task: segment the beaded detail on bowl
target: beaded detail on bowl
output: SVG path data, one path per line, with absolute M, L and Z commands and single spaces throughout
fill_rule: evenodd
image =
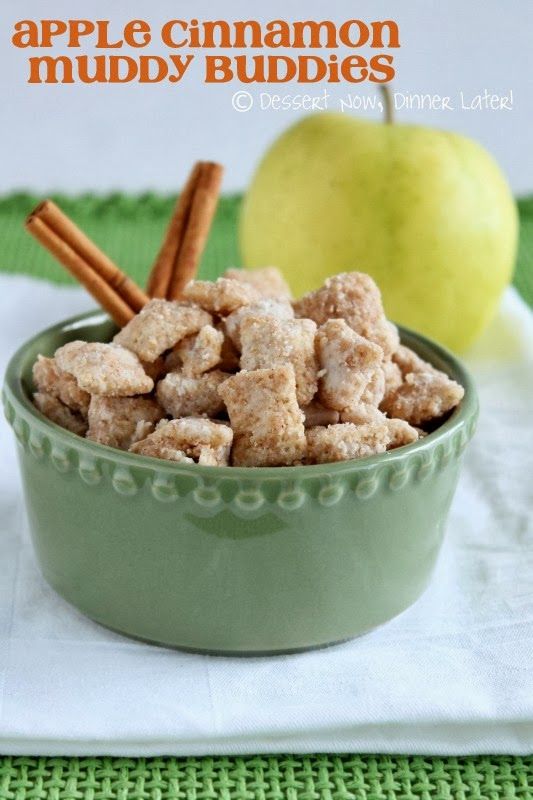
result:
M 239 518 L 257 518 L 267 513 L 286 514 L 296 513 L 306 504 L 313 504 L 319 512 L 345 501 L 363 503 L 369 500 L 379 491 L 399 493 L 411 484 L 423 483 L 458 460 L 475 431 L 477 414 L 473 414 L 439 441 L 425 448 L 407 447 L 400 460 L 396 457 L 387 464 L 387 453 L 375 463 L 342 462 L 345 468 L 330 473 L 327 463 L 322 471 L 313 466 L 307 475 L 300 472 L 295 480 L 288 480 L 286 473 L 278 478 L 251 475 L 249 479 L 224 473 L 217 475 L 217 468 L 195 472 L 194 466 L 165 463 L 152 466 L 130 464 L 131 457 L 117 451 L 117 457 L 103 449 L 101 454 L 86 451 L 84 440 L 74 436 L 67 444 L 63 430 L 58 436 L 48 422 L 41 421 L 26 409 L 17 409 L 4 390 L 3 397 L 5 415 L 21 447 L 39 462 L 47 462 L 62 475 L 77 473 L 90 491 L 100 487 L 103 482 L 111 486 L 118 496 L 130 499 L 146 494 L 159 503 L 171 504 L 186 498 L 191 499 L 199 516 L 213 516 L 225 508 Z

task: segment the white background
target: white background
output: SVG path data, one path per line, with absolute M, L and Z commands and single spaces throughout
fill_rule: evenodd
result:
M 499 93 L 514 92 L 514 111 L 402 111 L 397 114 L 403 120 L 455 130 L 478 139 L 496 156 L 518 194 L 533 189 L 533 161 L 531 157 L 531 122 L 532 72 L 530 54 L 533 25 L 532 0 L 445 0 L 369 0 L 325 2 L 316 0 L 272 0 L 268 4 L 241 0 L 203 2 L 159 0 L 2 0 L 0 11 L 2 108 L 0 192 L 17 189 L 81 191 L 148 190 L 175 191 L 181 184 L 194 158 L 218 159 L 227 166 L 225 190 L 244 188 L 263 149 L 279 132 L 297 118 L 298 113 L 254 110 L 240 115 L 230 105 L 237 84 L 203 85 L 203 54 L 198 53 L 183 83 L 154 85 L 27 85 L 27 52 L 11 46 L 12 23 L 23 18 L 71 18 L 110 19 L 118 35 L 124 22 L 137 18 L 149 20 L 155 31 L 167 19 L 315 19 L 342 20 L 357 17 L 367 21 L 391 18 L 399 22 L 401 49 L 395 52 L 397 91 L 448 94 L 458 103 L 461 89 L 467 99 L 486 89 Z M 331 90 L 336 99 L 348 92 L 373 94 L 374 88 L 361 84 Z M 255 86 L 250 89 L 256 99 L 261 91 L 301 92 L 296 85 L 281 87 Z M 166 55 L 165 48 L 156 42 L 140 53 Z M 318 93 L 312 85 L 307 91 Z M 58 47 L 57 56 L 66 49 Z

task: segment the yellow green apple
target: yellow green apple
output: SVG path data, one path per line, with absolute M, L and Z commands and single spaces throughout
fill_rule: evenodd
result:
M 511 278 L 517 246 L 517 215 L 515 203 L 501 170 L 484 148 L 470 139 L 454 133 L 418 126 L 367 121 L 340 113 L 314 113 L 288 129 L 267 152 L 257 170 L 244 200 L 240 222 L 240 247 L 245 267 L 272 265 L 282 268 L 296 295 L 318 287 L 328 276 L 341 271 L 357 270 L 370 273 L 381 289 L 389 318 L 416 329 L 459 351 L 465 349 L 493 317 L 500 295 Z

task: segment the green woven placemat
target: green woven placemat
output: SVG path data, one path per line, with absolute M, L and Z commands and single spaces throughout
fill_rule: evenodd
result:
M 69 216 L 125 270 L 143 285 L 150 265 L 154 259 L 175 201 L 174 197 L 163 197 L 151 194 L 134 197 L 117 194 L 104 197 L 97 197 L 90 195 L 73 198 L 56 195 L 55 199 Z M 0 271 L 28 274 L 62 283 L 74 282 L 69 275 L 24 231 L 22 223 L 26 214 L 36 205 L 40 198 L 27 194 L 18 194 L 0 198 Z M 239 264 L 239 258 L 236 231 L 240 196 L 222 197 L 199 273 L 205 278 L 216 277 L 229 266 Z M 514 283 L 529 303 L 533 305 L 533 197 L 518 200 L 521 224 L 520 246 Z
M 533 796 L 533 759 L 515 757 L 437 758 L 344 755 L 340 756 L 314 755 L 308 756 L 187 758 L 119 759 L 103 758 L 0 758 L 0 800 L 107 800 L 113 798 L 120 800 L 238 800 L 493 800 L 500 798 L 511 800 L 530 800 Z
M 115 759 L 109 758 L 28 758 L 0 757 L 0 800 L 167 800 L 322 800 L 497 800 L 533 800 L 533 758 L 505 757 L 432 758 L 370 755 L 343 755 L 281 756 L 268 757 Z M 142 284 L 159 245 L 175 199 L 150 195 L 134 198 L 116 195 L 107 197 L 56 198 L 67 213 L 126 270 Z M 24 193 L 0 199 L 0 271 L 27 274 L 60 282 L 71 282 L 69 277 L 22 229 L 22 219 L 39 199 Z M 229 265 L 239 263 L 235 230 L 240 198 L 236 196 L 221 200 L 201 269 L 202 277 L 214 277 Z M 515 284 L 525 298 L 533 305 L 533 199 L 520 200 L 521 238 Z

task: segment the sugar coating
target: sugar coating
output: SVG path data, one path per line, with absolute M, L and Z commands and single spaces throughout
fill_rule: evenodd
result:
M 243 321 L 248 317 L 258 317 L 263 316 L 283 320 L 294 319 L 294 312 L 290 303 L 284 300 L 269 298 L 261 298 L 261 299 L 247 306 L 242 307 L 231 314 L 225 320 L 225 329 L 227 334 L 238 349 L 241 349 L 241 326 Z
M 202 308 L 211 313 L 223 316 L 230 314 L 238 308 L 256 301 L 260 298 L 259 292 L 250 284 L 223 277 L 213 282 L 199 280 L 190 282 L 184 289 L 183 296 L 188 300 L 197 304 Z
M 385 452 L 391 439 L 386 419 L 382 424 L 368 424 L 358 425 L 351 423 L 341 423 L 324 427 L 314 427 L 306 430 L 307 448 L 307 455 L 306 462 L 312 464 L 327 463 L 361 458 L 376 454 Z
M 379 345 L 383 351 L 385 360 L 390 359 L 392 355 L 400 344 L 400 339 L 398 330 L 395 324 L 384 318 L 366 328 L 366 332 L 361 333 L 367 338 Z
M 184 337 L 197 332 L 203 326 L 211 323 L 212 319 L 207 312 L 190 304 L 159 299 L 152 299 L 143 308 L 114 338 L 114 342 L 123 346 L 136 353 L 142 361 L 153 362 L 165 351 L 171 348 Z
M 318 401 L 314 401 L 302 408 L 305 416 L 304 424 L 306 428 L 317 426 L 322 426 L 334 424 L 339 422 L 340 416 L 338 411 L 324 407 Z
M 60 372 L 66 372 L 73 375 L 81 389 L 92 394 L 111 396 L 128 396 L 150 392 L 154 385 L 153 380 L 145 373 L 139 360 L 133 352 L 116 344 L 107 344 L 96 342 L 73 341 L 59 348 L 55 354 L 55 363 Z
M 290 300 L 292 296 L 291 291 L 280 270 L 275 267 L 264 267 L 251 270 L 232 268 L 228 269 L 224 274 L 225 278 L 236 280 L 250 285 L 256 289 L 262 297 Z
M 196 377 L 206 372 L 219 364 L 221 360 L 221 350 L 225 335 L 211 325 L 204 325 L 197 334 L 185 338 L 176 345 L 174 351 L 181 361 L 183 374 L 192 377 Z
M 88 416 L 89 428 L 86 435 L 88 439 L 109 446 L 127 450 L 134 442 L 144 438 L 153 431 L 155 425 L 164 415 L 164 411 L 154 399 L 139 397 L 105 397 L 94 395 L 90 403 Z
M 398 389 L 402 382 L 402 373 L 397 363 L 390 359 L 383 361 L 382 367 L 384 375 L 385 384 L 384 391 L 384 396 L 390 395 Z
M 304 319 L 280 320 L 270 316 L 247 316 L 242 320 L 240 329 L 241 343 L 241 370 L 254 370 L 282 366 L 289 364 L 293 366 L 296 382 L 296 394 L 299 405 L 306 405 L 310 403 L 317 391 L 317 362 L 315 354 L 315 343 L 316 325 L 312 320 Z
M 73 411 L 65 405 L 54 395 L 44 392 L 38 392 L 33 394 L 33 402 L 37 409 L 45 416 L 53 422 L 62 427 L 80 436 L 84 436 L 87 429 L 87 422 L 81 415 Z
M 144 455 L 174 461 L 190 463 L 195 462 L 215 466 L 228 465 L 230 451 L 233 438 L 233 432 L 229 426 L 206 419 L 192 418 L 164 421 L 157 426 L 156 430 L 143 440 L 131 445 L 130 451 Z
M 342 319 L 330 319 L 319 328 L 316 338 L 316 347 L 320 370 L 319 374 L 318 399 L 323 405 L 341 411 L 355 407 L 364 402 L 371 402 L 384 381 L 381 366 L 383 358 L 383 351 L 379 346 L 359 335 Z
M 383 398 L 385 393 L 385 376 L 383 368 L 383 361 L 372 373 L 368 382 L 361 396 L 361 400 L 363 403 L 378 407 Z
M 387 418 L 386 415 L 375 406 L 363 403 L 345 410 L 340 413 L 340 422 L 347 422 L 359 425 L 370 424 L 383 424 Z
M 228 374 L 219 370 L 215 370 L 196 377 L 185 376 L 182 372 L 171 372 L 157 384 L 157 399 L 166 412 L 175 418 L 184 417 L 215 417 L 224 410 L 224 403 L 217 390 L 221 383 L 228 378 Z
M 402 374 L 402 383 L 398 388 L 386 395 L 381 404 L 381 408 L 391 417 L 405 420 L 415 427 L 440 417 L 458 405 L 464 395 L 464 389 L 444 373 L 423 360 L 407 347 L 400 345 L 393 357 Z
M 260 369 L 247 372 L 243 371 L 227 379 L 218 390 L 226 405 L 235 437 L 235 442 L 232 454 L 232 464 L 242 466 L 266 466 L 291 465 L 300 462 L 304 456 L 306 448 L 303 413 L 299 408 L 296 393 L 296 381 L 293 367 L 288 365 L 267 369 Z
M 51 395 L 57 398 L 66 406 L 86 418 L 90 400 L 90 394 L 80 388 L 75 377 L 67 372 L 59 372 L 54 359 L 39 355 L 33 366 L 33 380 L 39 392 Z

